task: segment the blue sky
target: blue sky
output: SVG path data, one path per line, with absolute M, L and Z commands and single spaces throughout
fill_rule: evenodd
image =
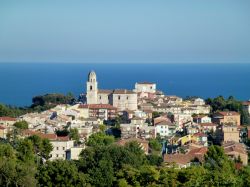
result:
M 99 0 L 43 0 L 39 1 L 17 0 L 0 0 L 0 62 L 78 62 L 87 63 L 96 62 L 100 63 L 111 62 L 123 63 L 130 62 L 156 62 L 160 63 L 195 62 L 250 62 L 250 0 L 147 0 Z

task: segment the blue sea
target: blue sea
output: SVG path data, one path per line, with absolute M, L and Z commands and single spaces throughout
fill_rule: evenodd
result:
M 232 95 L 241 100 L 246 100 L 250 99 L 250 64 L 113 64 L 91 64 L 69 63 L 0 63 L 0 103 L 18 106 L 30 106 L 33 96 L 49 93 L 66 93 L 71 92 L 76 96 L 85 91 L 86 85 L 87 75 L 90 70 L 96 71 L 99 88 L 106 89 L 122 88 L 133 89 L 135 82 L 146 81 L 157 83 L 157 88 L 168 95 L 175 95 L 183 97 L 190 96 L 198 96 L 204 98 L 222 95 L 226 97 Z

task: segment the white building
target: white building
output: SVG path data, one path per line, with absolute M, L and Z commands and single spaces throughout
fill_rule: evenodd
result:
M 79 160 L 79 155 L 80 155 L 82 151 L 85 147 L 73 147 L 69 149 L 66 151 L 66 159 L 69 160 Z
M 193 117 L 193 122 L 198 123 L 211 123 L 211 117 L 210 117 L 203 115 L 200 115 Z
M 135 89 L 134 91 L 138 93 L 142 92 L 145 93 L 155 93 L 156 91 L 156 85 L 155 83 L 143 82 L 139 82 L 141 83 L 136 83 L 135 85 Z
M 174 135 L 175 131 L 176 133 L 176 129 L 175 125 L 170 122 L 166 121 L 162 121 L 164 122 L 161 122 L 155 125 L 155 135 L 156 137 L 158 133 L 161 137 L 168 137 Z
M 205 105 L 205 103 L 204 99 L 199 98 L 195 98 L 197 99 L 194 99 L 193 104 L 196 105 Z
M 73 140 L 69 140 L 69 137 L 57 137 L 54 139 L 50 139 L 50 141 L 53 147 L 53 149 L 51 153 L 51 158 L 49 159 L 53 160 L 58 159 L 64 159 L 65 161 L 66 157 L 66 150 L 70 149 L 70 148 L 74 147 L 74 142 Z
M 99 90 L 98 88 L 98 84 L 96 74 L 94 71 L 91 71 L 88 76 L 87 87 L 86 100 L 87 104 L 108 104 L 112 105 L 117 108 L 118 108 L 119 111 L 128 110 L 137 110 L 137 93 L 134 92 L 129 90 L 124 89 L 118 90 Z

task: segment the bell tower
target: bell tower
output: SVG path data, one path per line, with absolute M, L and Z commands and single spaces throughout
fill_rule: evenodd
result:
M 97 104 L 97 97 L 98 87 L 98 83 L 96 77 L 96 73 L 93 71 L 92 71 L 88 74 L 87 89 L 87 104 Z

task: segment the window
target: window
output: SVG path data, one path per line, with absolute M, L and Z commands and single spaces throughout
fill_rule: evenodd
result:
M 92 86 L 90 86 L 90 90 L 92 90 Z
M 65 157 L 65 154 L 61 155 L 64 157 Z
M 127 101 L 129 99 L 128 95 L 127 97 Z
M 57 155 L 56 153 L 56 157 L 59 157 L 58 153 Z
M 56 150 L 59 150 L 59 147 L 56 147 Z
M 65 147 L 63 147 L 63 150 L 65 150 Z
M 163 128 L 163 126 L 160 127 Z
M 119 94 L 118 99 L 119 101 L 121 98 Z
M 99 96 L 100 101 L 101 100 L 101 96 Z

